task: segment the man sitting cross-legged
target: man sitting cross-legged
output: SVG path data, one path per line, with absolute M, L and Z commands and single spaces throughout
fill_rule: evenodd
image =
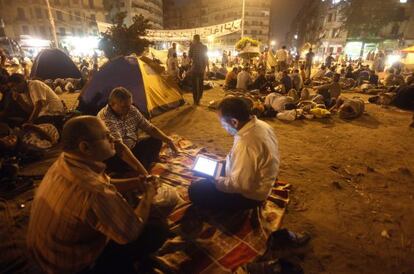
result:
M 35 194 L 30 217 L 27 239 L 28 247 L 31 254 L 45 272 L 50 273 L 88 273 L 93 270 L 91 273 L 131 273 L 134 268 L 134 262 L 146 256 L 160 247 L 166 239 L 168 231 L 162 221 L 149 224 L 148 219 L 152 201 L 157 192 L 158 184 L 153 180 L 145 176 L 127 179 L 113 180 L 104 173 L 105 167 L 103 161 L 113 156 L 116 152 L 116 144 L 105 124 L 94 116 L 81 116 L 69 120 L 64 126 L 62 136 L 63 152 L 47 172 Z M 137 208 L 133 209 L 122 197 L 120 192 L 135 190 L 139 190 L 143 195 Z M 117 146 L 120 150 L 125 149 L 121 146 Z
M 223 210 L 234 210 L 251 208 L 258 206 L 267 199 L 278 175 L 279 169 L 279 160 L 278 141 L 272 128 L 266 123 L 257 119 L 255 116 L 251 116 L 249 107 L 242 98 L 232 97 L 227 97 L 218 105 L 218 115 L 223 128 L 230 134 L 234 136 L 234 143 L 232 148 L 226 159 L 225 166 L 225 177 L 222 177 L 215 181 L 209 180 L 202 180 L 193 182 L 188 189 L 190 199 L 196 206 L 207 208 Z
M 126 89 L 122 87 L 113 89 L 109 97 L 108 104 L 97 114 L 98 118 L 104 121 L 114 138 L 124 143 L 138 159 L 140 163 L 132 159 L 128 153 L 120 157 L 115 156 L 107 161 L 109 171 L 120 172 L 125 171 L 125 161 L 131 166 L 135 166 L 137 171 L 141 174 L 146 174 L 152 163 L 158 159 L 160 150 L 163 142 L 166 142 L 174 152 L 178 152 L 171 138 L 169 137 L 159 129 L 148 121 L 132 103 L 132 94 Z M 138 135 L 141 130 L 151 136 L 145 139 L 139 140 Z

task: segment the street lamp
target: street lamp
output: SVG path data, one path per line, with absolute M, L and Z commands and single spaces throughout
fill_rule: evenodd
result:
M 271 45 L 273 48 L 276 44 L 276 41 L 274 40 L 271 41 Z
M 244 36 L 244 32 L 245 18 L 245 4 L 246 4 L 245 0 L 242 0 L 242 16 L 241 21 L 242 19 L 241 26 L 241 38 L 245 37 Z

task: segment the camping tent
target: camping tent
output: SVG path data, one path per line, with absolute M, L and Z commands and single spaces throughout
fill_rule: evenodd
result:
M 133 102 L 143 114 L 149 117 L 154 116 L 172 108 L 182 105 L 184 101 L 178 87 L 175 83 L 169 82 L 153 69 L 154 64 L 147 63 L 140 59 L 134 56 L 119 57 L 107 63 L 97 72 L 93 76 L 89 83 L 86 85 L 79 98 L 79 109 L 82 113 L 95 115 L 100 109 L 106 105 L 109 95 L 113 88 L 122 86 L 128 89 L 133 94 Z
M 30 78 L 34 79 L 42 79 L 40 80 L 63 78 L 77 78 L 75 79 L 81 78 L 81 74 L 78 68 L 67 54 L 62 51 L 58 49 L 54 48 L 55 49 L 45 49 L 40 52 L 35 59 L 31 71 Z

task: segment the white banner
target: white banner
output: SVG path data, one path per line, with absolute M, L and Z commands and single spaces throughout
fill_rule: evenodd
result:
M 191 41 L 195 34 L 199 34 L 202 39 L 214 39 L 214 38 L 230 34 L 241 30 L 241 18 L 236 20 L 232 21 L 221 24 L 205 27 L 189 29 L 165 30 L 147 30 L 147 34 L 145 38 L 152 41 Z M 111 24 L 100 22 L 97 23 L 100 32 L 105 32 L 111 25 Z

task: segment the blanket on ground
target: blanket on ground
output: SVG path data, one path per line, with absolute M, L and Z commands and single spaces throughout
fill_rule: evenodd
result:
M 177 156 L 170 155 L 167 147 L 163 147 L 161 154 L 162 163 L 156 164 L 152 170 L 153 174 L 159 175 L 164 183 L 178 192 L 179 196 L 179 203 L 169 216 L 168 220 L 173 235 L 158 252 L 156 256 L 161 271 L 168 273 L 229 273 L 252 261 L 266 251 L 268 237 L 274 231 L 280 228 L 287 203 L 289 199 L 289 185 L 281 182 L 276 182 L 269 198 L 262 208 L 229 215 L 223 212 L 211 212 L 198 210 L 192 206 L 188 199 L 187 188 L 191 181 L 195 178 L 191 171 L 193 160 L 198 153 L 206 154 L 213 158 L 217 155 L 209 155 L 207 151 L 176 135 L 174 138 L 176 143 L 184 153 Z M 8 201 L 0 199 L 0 260 L 0 273 L 42 273 L 29 257 L 26 247 L 25 240 L 29 215 L 34 192 L 33 188 Z
M 289 185 L 281 182 L 276 182 L 269 198 L 261 208 L 237 213 L 213 212 L 199 209 L 191 205 L 187 193 L 187 187 L 196 177 L 192 174 L 191 169 L 195 156 L 199 153 L 208 154 L 204 149 L 197 147 L 190 142 L 176 136 L 175 141 L 184 153 L 176 157 L 169 155 L 167 149 L 163 148 L 161 155 L 164 163 L 158 164 L 152 169 L 152 173 L 159 175 L 162 180 L 176 189 L 181 199 L 175 210 L 168 219 L 171 230 L 175 236 L 167 241 L 158 253 L 156 258 L 165 272 L 186 273 L 230 273 L 242 266 L 251 262 L 266 251 L 268 238 L 270 234 L 280 228 L 285 209 L 288 202 Z M 209 157 L 218 157 L 213 154 Z

